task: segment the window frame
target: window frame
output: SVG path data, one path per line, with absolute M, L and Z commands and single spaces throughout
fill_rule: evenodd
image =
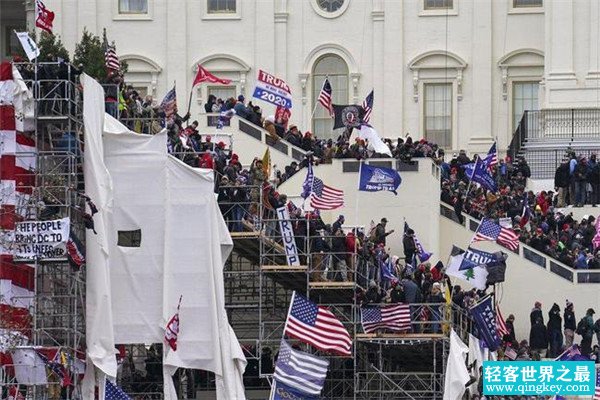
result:
M 315 107 L 319 107 L 325 112 L 325 110 L 318 101 L 318 95 L 322 87 L 322 83 L 316 86 L 315 82 L 317 77 L 330 77 L 334 76 L 339 77 L 346 77 L 347 83 L 347 87 L 346 91 L 347 95 L 347 99 L 339 100 L 345 102 L 345 104 L 350 104 L 351 92 L 351 80 L 350 67 L 344 58 L 337 54 L 333 53 L 326 53 L 318 58 L 313 65 L 310 76 L 311 82 L 311 99 L 313 106 L 313 110 Z M 347 74 L 329 74 L 315 73 L 315 70 L 320 61 L 328 57 L 336 57 L 344 63 L 346 67 Z M 312 117 L 310 122 L 311 126 L 311 132 L 320 138 L 325 138 L 329 139 L 330 138 L 323 135 L 329 135 L 326 133 L 320 133 L 316 132 L 316 121 L 326 121 L 328 117 L 316 117 L 316 110 L 315 113 Z M 335 84 L 331 82 L 333 91 L 335 92 Z M 332 92 L 332 103 L 336 102 L 333 98 L 334 96 Z M 334 133 L 331 137 L 335 139 L 336 135 Z
M 539 95 L 540 81 L 534 78 L 522 77 L 511 79 L 510 90 L 510 128 L 512 133 L 515 132 L 518 125 L 518 122 L 515 123 L 515 85 L 520 84 L 538 84 L 538 96 L 537 100 L 538 104 L 538 109 L 539 111 L 540 100 Z
M 515 0 L 509 0 L 508 5 L 509 9 L 508 10 L 508 14 L 540 14 L 544 13 L 545 8 L 544 7 L 544 1 L 542 0 L 542 4 L 540 6 L 534 5 L 536 6 L 515 6 Z
M 432 139 L 427 137 L 427 86 L 448 86 L 450 89 L 450 95 L 449 99 L 450 103 L 450 130 L 449 139 L 450 143 L 449 146 L 445 146 L 439 143 L 434 142 L 444 149 L 448 150 L 453 149 L 453 147 L 456 142 L 456 118 L 455 114 L 456 106 L 455 102 L 456 96 L 456 91 L 455 82 L 451 81 L 435 79 L 425 79 L 420 82 L 422 95 L 421 116 L 421 122 L 423 137 L 428 140 Z
M 324 18 L 332 19 L 341 16 L 347 9 L 351 0 L 345 0 L 338 10 L 331 12 L 322 9 L 318 3 L 318 0 L 311 0 L 310 2 L 315 12 L 320 16 Z
M 124 248 L 142 248 L 142 234 L 141 229 L 136 229 L 134 230 L 117 230 L 117 246 Z
M 458 16 L 458 4 L 459 0 L 452 0 L 452 7 L 444 8 L 426 8 L 426 0 L 420 0 L 420 5 L 419 16 Z
M 113 0 L 113 20 L 124 20 L 122 21 L 131 20 L 153 20 L 153 16 L 154 0 L 147 0 L 147 13 L 120 13 L 120 0 Z
M 237 11 L 229 13 L 221 12 L 210 12 L 208 5 L 209 0 L 201 0 L 203 11 L 203 15 L 202 20 L 240 20 L 242 16 L 242 9 L 243 1 L 235 0 L 236 10 Z

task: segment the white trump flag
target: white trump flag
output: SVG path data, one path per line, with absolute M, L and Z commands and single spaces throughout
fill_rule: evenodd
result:
M 381 139 L 378 134 L 372 126 L 368 125 L 362 125 L 358 131 L 358 136 L 362 139 L 368 140 L 368 149 L 381 154 L 386 154 L 390 157 L 393 157 L 389 148 Z
M 32 61 L 40 55 L 40 51 L 36 43 L 32 40 L 27 32 L 16 32 L 15 32 L 29 60 Z

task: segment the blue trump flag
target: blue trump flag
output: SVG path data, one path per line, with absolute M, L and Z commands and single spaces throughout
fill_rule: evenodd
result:
M 496 313 L 493 307 L 491 295 L 489 296 L 470 308 L 471 315 L 476 324 L 481 339 L 484 340 L 490 351 L 495 351 L 500 345 L 500 338 L 497 332 L 497 326 Z
M 476 267 L 492 267 L 500 264 L 504 261 L 504 257 L 502 257 L 502 253 L 491 253 L 469 247 L 465 252 L 464 258 L 459 267 L 459 270 L 465 270 Z
M 302 392 L 289 386 L 277 381 L 278 380 L 273 380 L 273 383 L 271 393 L 270 400 L 288 400 L 292 399 L 297 400 L 316 400 L 321 397 L 318 395 L 310 395 Z
M 396 191 L 402 181 L 399 173 L 395 170 L 391 168 L 371 166 L 371 165 L 364 164 L 361 165 L 360 174 L 359 191 L 369 191 L 373 192 L 378 191 L 390 191 L 397 195 Z
M 479 183 L 485 188 L 493 192 L 497 192 L 497 185 L 495 180 L 488 168 L 488 164 L 480 159 L 478 159 L 476 163 L 472 167 L 466 166 L 464 167 L 466 176 L 473 182 Z

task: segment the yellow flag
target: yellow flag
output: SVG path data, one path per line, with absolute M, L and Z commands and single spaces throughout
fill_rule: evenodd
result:
M 263 170 L 267 179 L 268 180 L 270 176 L 271 168 L 271 161 L 269 148 L 267 147 L 262 160 L 263 168 Z
M 445 308 L 444 319 L 445 321 L 442 326 L 442 330 L 445 334 L 449 333 L 450 329 L 451 322 L 452 316 L 451 308 L 452 306 L 452 301 L 450 291 L 450 287 L 448 283 L 446 283 L 445 288 L 444 296 L 446 301 Z

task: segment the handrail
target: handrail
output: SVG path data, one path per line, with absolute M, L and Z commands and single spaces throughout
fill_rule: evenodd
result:
M 547 255 L 536 250 L 520 241 L 519 251 L 515 253 L 542 268 L 561 277 L 562 278 L 575 284 L 587 284 L 600 283 L 600 270 L 578 270 L 566 265 L 559 261 Z M 445 203 L 440 202 L 440 215 L 452 220 L 458 224 L 461 223 L 455 218 L 454 209 Z M 468 229 L 474 232 L 479 225 L 480 221 L 468 215 L 463 214 L 464 222 L 463 226 Z

